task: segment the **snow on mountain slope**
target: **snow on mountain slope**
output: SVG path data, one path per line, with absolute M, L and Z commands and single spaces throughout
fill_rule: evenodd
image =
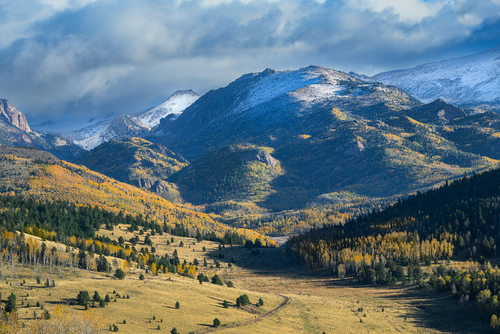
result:
M 145 133 L 151 128 L 159 124 L 161 119 L 169 115 L 175 115 L 175 118 L 200 97 L 200 95 L 191 90 L 178 91 L 171 96 L 159 106 L 149 109 L 134 116 L 126 115 L 108 117 L 92 120 L 84 126 L 74 131 L 62 133 L 65 136 L 73 140 L 78 145 L 86 150 L 90 150 L 109 140 L 118 139 L 134 136 Z
M 491 103 L 500 102 L 500 46 L 481 53 L 459 58 L 421 65 L 413 68 L 380 73 L 370 78 L 371 81 L 376 81 L 399 87 L 424 102 L 430 102 L 440 97 L 451 104 L 464 105 L 480 103 Z
M 345 84 L 354 80 L 346 74 L 326 68 L 315 66 L 311 66 L 295 71 L 276 71 L 268 69 L 261 73 L 253 73 L 249 75 L 257 78 L 247 88 L 248 92 L 244 98 L 240 99 L 232 113 L 236 113 L 254 108 L 259 105 L 267 103 L 280 96 L 290 93 L 295 99 L 307 101 L 330 98 L 341 93 L 346 88 Z M 311 88 L 307 90 L 300 90 L 305 87 Z
M 176 92 L 172 95 L 160 105 L 152 109 L 146 111 L 140 114 L 136 115 L 139 120 L 145 125 L 151 128 L 159 124 L 161 119 L 168 115 L 173 114 L 177 116 L 181 114 L 184 110 L 196 101 L 201 95 L 198 94 L 191 90 L 181 90 Z
M 86 150 L 91 150 L 96 147 L 105 142 L 116 139 L 121 139 L 144 135 L 149 129 L 149 127 L 145 126 L 140 120 L 133 116 L 127 115 L 121 115 L 112 119 L 111 122 L 104 124 L 105 126 L 104 130 L 96 132 L 90 136 L 79 140 L 75 140 L 74 143 Z

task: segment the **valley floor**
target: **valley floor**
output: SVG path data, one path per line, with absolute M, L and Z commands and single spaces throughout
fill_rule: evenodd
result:
M 205 241 L 197 243 L 195 239 L 175 237 L 175 246 L 162 243 L 165 236 L 153 236 L 157 251 L 161 254 L 177 251 L 181 260 L 206 259 L 210 262 L 207 267 L 200 265 L 201 270 L 209 276 L 218 275 L 226 282 L 234 282 L 234 288 L 206 283 L 200 284 L 197 280 L 173 274 L 162 274 L 158 276 L 147 275 L 145 280 L 139 280 L 139 274 L 145 272 L 135 268 L 122 280 L 115 279 L 102 273 L 94 273 L 79 269 L 78 274 L 69 275 L 65 270 L 61 276 L 53 274 L 51 279 L 55 280 L 55 287 L 44 287 L 45 273 L 38 285 L 31 269 L 18 270 L 19 279 L 8 279 L 0 287 L 3 302 L 13 291 L 17 297 L 19 323 L 26 326 L 19 329 L 19 333 L 31 333 L 35 327 L 34 312 L 39 316 L 47 309 L 52 316 L 48 323 L 57 321 L 59 314 L 57 309 L 61 304 L 66 305 L 66 317 L 77 319 L 89 314 L 95 314 L 106 333 L 116 325 L 121 333 L 170 333 L 174 326 L 180 333 L 206 333 L 211 332 L 234 333 L 455 333 L 481 333 L 490 331 L 488 322 L 479 322 L 472 303 L 463 307 L 448 294 L 437 295 L 433 290 L 418 290 L 411 286 L 404 288 L 389 288 L 360 285 L 353 279 L 334 279 L 324 270 L 314 271 L 292 263 L 285 257 L 282 249 L 260 249 L 258 255 L 243 247 L 238 246 L 219 249 L 217 243 Z M 76 305 L 76 296 L 80 290 L 87 290 L 91 298 L 96 290 L 103 299 L 107 293 L 112 299 L 104 308 L 96 307 L 85 311 L 82 306 Z M 265 304 L 260 307 L 250 306 L 240 309 L 235 306 L 236 297 L 246 293 L 254 305 L 261 297 Z M 224 254 L 220 268 L 212 267 L 213 259 L 219 258 L 220 252 Z M 115 229 L 113 236 L 123 235 L 130 238 L 131 233 Z M 217 328 L 212 327 L 214 318 L 221 320 L 222 326 Z M 229 302 L 229 308 L 223 308 L 224 299 Z M 177 301 L 180 305 L 179 309 L 174 308 Z M 232 258 L 236 263 L 229 267 Z M 177 245 L 183 240 L 183 248 Z M 277 312 L 267 313 L 278 308 Z

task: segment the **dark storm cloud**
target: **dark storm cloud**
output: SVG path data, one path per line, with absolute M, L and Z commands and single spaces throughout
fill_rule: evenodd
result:
M 246 72 L 263 70 L 268 67 L 279 69 L 293 69 L 313 64 L 371 74 L 379 71 L 405 67 L 479 51 L 494 45 L 500 29 L 498 5 L 488 0 L 479 5 L 470 0 L 405 0 L 303 1 L 277 0 L 243 1 L 217 0 L 137 1 L 47 0 L 42 2 L 18 1 L 9 7 L 0 4 L 0 10 L 7 18 L 0 26 L 0 97 L 9 99 L 31 119 L 95 114 L 113 112 L 133 113 L 159 102 L 178 89 L 193 88 L 201 93 L 227 84 Z

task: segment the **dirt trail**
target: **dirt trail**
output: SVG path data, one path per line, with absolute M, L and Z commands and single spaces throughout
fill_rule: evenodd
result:
M 279 295 L 284 299 L 283 301 L 278 307 L 265 313 L 261 315 L 257 318 L 238 323 L 234 323 L 226 326 L 215 328 L 200 332 L 197 333 L 200 334 L 210 333 L 227 329 L 246 325 L 260 321 L 274 314 L 280 310 L 288 305 L 290 301 L 290 298 L 286 296 L 282 295 Z

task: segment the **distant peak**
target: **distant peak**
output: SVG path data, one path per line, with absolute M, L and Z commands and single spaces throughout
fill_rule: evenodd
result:
M 170 98 L 179 96 L 188 95 L 199 96 L 201 95 L 197 93 L 191 89 L 187 89 L 189 90 L 178 90 L 169 97 Z
M 323 70 L 327 68 L 321 66 L 315 65 L 310 65 L 305 68 L 303 69 L 308 70 Z
M 267 68 L 259 74 L 264 75 L 272 75 L 277 73 L 277 71 L 273 69 Z

